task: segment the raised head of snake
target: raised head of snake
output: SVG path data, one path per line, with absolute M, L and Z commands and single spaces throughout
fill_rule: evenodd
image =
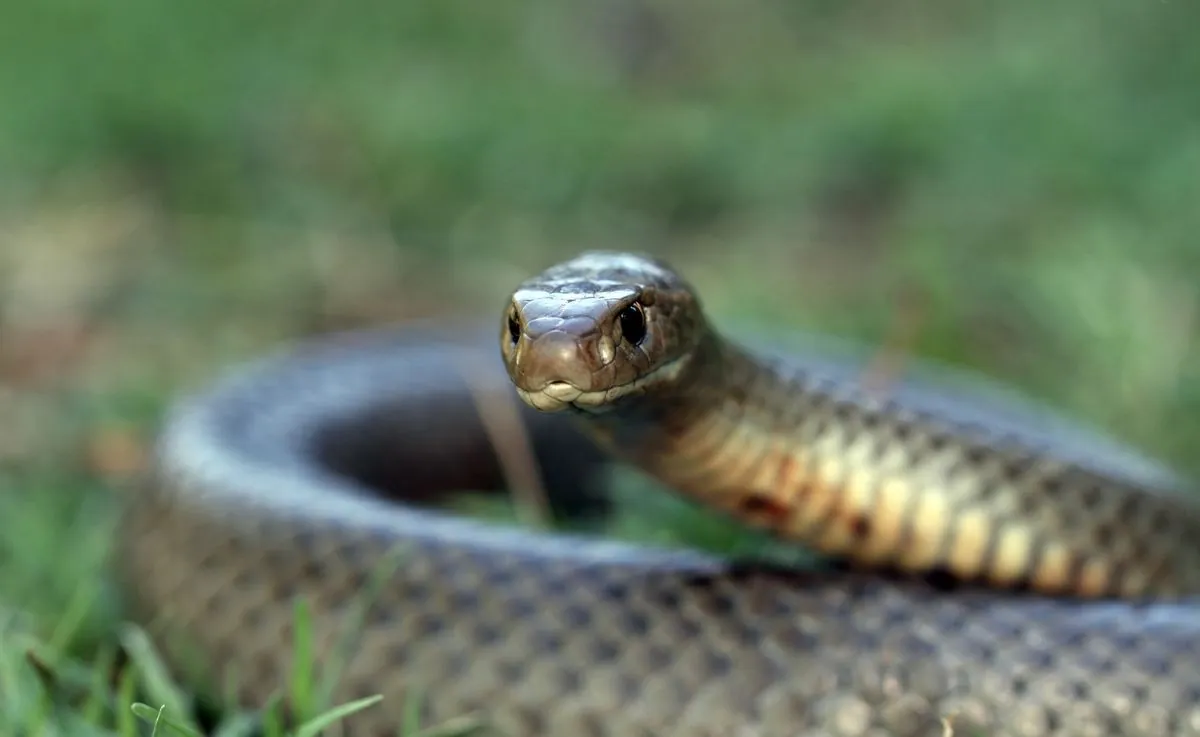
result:
M 629 406 L 636 397 L 677 395 L 709 331 L 699 302 L 691 286 L 681 276 L 660 261 L 640 255 L 594 251 L 555 266 L 521 284 L 513 294 L 501 328 L 501 351 L 510 377 L 520 397 L 532 407 L 547 412 L 569 410 L 587 413 L 603 413 Z
M 677 272 L 660 260 L 640 254 L 592 251 L 551 267 L 517 286 L 505 313 L 500 332 L 501 353 L 510 378 L 521 400 L 541 412 L 572 411 L 581 425 L 604 449 L 650 473 L 664 483 L 750 523 L 767 526 L 801 540 L 810 536 L 793 529 L 797 516 L 806 514 L 794 489 L 808 481 L 791 459 L 802 448 L 779 424 L 781 403 L 796 402 L 770 364 L 749 357 L 736 345 L 723 339 L 709 322 L 693 287 Z
M 1094 595 L 1164 593 L 1178 582 L 1200 582 L 1200 555 L 1190 543 L 1200 532 L 1200 516 L 1191 500 L 1163 494 L 1060 459 L 1034 445 L 1018 446 L 983 441 L 951 423 L 882 402 L 850 386 L 834 389 L 800 369 L 754 354 L 716 332 L 688 283 L 663 262 L 635 254 L 589 252 L 543 271 L 517 287 L 503 319 L 500 338 L 504 363 L 521 399 L 541 411 L 571 410 L 599 444 L 670 486 L 738 518 L 828 554 L 914 571 L 946 570 L 960 577 Z

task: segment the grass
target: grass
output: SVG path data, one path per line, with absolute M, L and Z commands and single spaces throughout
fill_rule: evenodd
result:
M 1200 220 L 1200 103 L 1192 91 L 1200 54 L 1189 33 L 1199 11 L 1189 3 L 961 4 L 782 3 L 640 0 L 611 3 L 359 3 L 351 13 L 308 3 L 279 10 L 225 0 L 166 5 L 134 0 L 104 6 L 51 0 L 0 6 L 0 415 L 0 638 L 0 734 L 133 734 L 142 716 L 130 711 L 131 687 L 106 678 L 123 636 L 120 600 L 102 566 L 116 499 L 136 481 L 160 415 L 173 398 L 224 368 L 296 337 L 450 311 L 491 315 L 515 281 L 552 261 L 593 246 L 650 250 L 683 267 L 720 318 L 832 332 L 877 344 L 902 336 L 906 351 L 986 372 L 1191 472 L 1200 471 L 1200 371 L 1195 342 Z M 619 518 L 613 534 L 728 548 L 746 539 L 674 502 Z M 52 684 L 25 655 L 30 647 L 53 673 Z

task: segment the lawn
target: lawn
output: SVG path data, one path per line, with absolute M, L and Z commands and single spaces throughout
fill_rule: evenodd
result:
M 507 291 L 529 273 L 586 248 L 640 249 L 665 256 L 692 278 L 713 315 L 787 329 L 829 332 L 982 371 L 1192 473 L 1200 466 L 1200 355 L 1197 350 L 1200 207 L 1200 50 L 1192 35 L 1200 6 L 1179 2 L 967 3 L 743 2 L 657 0 L 395 3 L 367 1 L 345 11 L 311 2 L 280 8 L 220 0 L 166 5 L 137 0 L 100 5 L 49 0 L 0 5 L 0 411 L 8 420 L 0 437 L 0 734 L 130 734 L 130 695 L 106 680 L 122 631 L 120 600 L 102 564 L 118 499 L 136 484 L 161 414 L 173 399 L 230 366 L 300 337 L 451 312 L 495 318 Z M 731 539 L 685 511 L 660 503 L 655 523 L 699 544 L 721 547 Z M 613 534 L 651 534 L 651 528 L 617 524 Z M 40 679 L 28 650 L 45 661 Z

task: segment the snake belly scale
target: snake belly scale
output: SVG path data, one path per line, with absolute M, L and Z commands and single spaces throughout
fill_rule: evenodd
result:
M 472 714 L 497 733 L 520 737 L 745 737 L 999 735 L 1007 737 L 1200 736 L 1200 510 L 1171 472 L 1112 442 L 1027 414 L 1014 423 L 965 399 L 944 401 L 935 387 L 880 396 L 858 388 L 852 368 L 813 354 L 759 352 L 726 337 L 709 323 L 691 286 L 659 260 L 597 251 L 552 267 L 518 287 L 496 330 L 446 322 L 324 338 L 243 368 L 177 407 L 163 428 L 155 473 L 126 515 L 115 557 L 135 617 L 146 623 L 174 668 L 247 706 L 261 705 L 287 681 L 294 597 L 306 598 L 319 653 L 326 651 L 375 565 L 399 545 L 403 555 L 371 608 L 335 695 L 342 699 L 381 693 L 385 700 L 348 721 L 351 734 L 394 735 L 414 694 L 427 724 Z M 426 507 L 448 491 L 500 488 L 503 474 L 474 403 L 481 389 L 511 396 L 514 388 L 551 498 L 590 500 L 605 460 L 624 459 L 699 501 L 846 561 L 848 570 L 795 571 L 701 554 L 495 526 Z

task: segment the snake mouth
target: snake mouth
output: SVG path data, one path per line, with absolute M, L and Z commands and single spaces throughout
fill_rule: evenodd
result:
M 585 390 L 567 381 L 558 380 L 549 382 L 539 389 L 533 390 L 517 387 L 517 393 L 524 402 L 536 410 L 548 413 L 570 411 L 587 414 L 600 414 L 617 409 L 621 400 L 643 395 L 659 384 L 674 382 L 686 366 L 688 357 L 684 355 L 665 363 L 631 382 L 602 389 Z

